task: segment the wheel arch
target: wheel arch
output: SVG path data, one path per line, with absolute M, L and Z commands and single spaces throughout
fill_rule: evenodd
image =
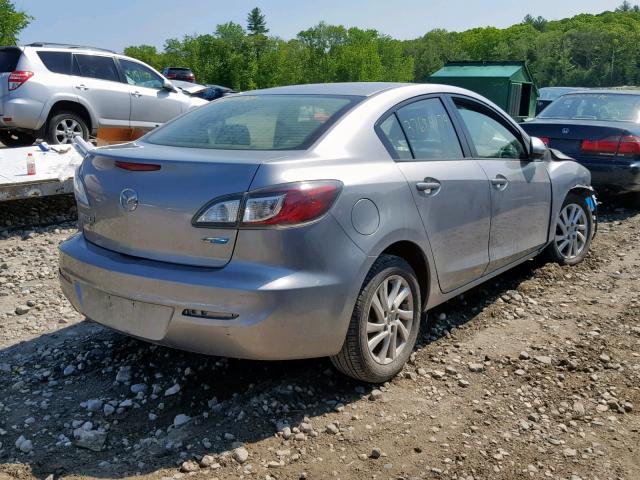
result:
M 82 104 L 78 102 L 67 100 L 60 100 L 52 105 L 46 120 L 43 126 L 43 129 L 47 129 L 52 118 L 61 112 L 68 111 L 72 112 L 80 116 L 86 123 L 90 134 L 93 132 L 96 126 L 88 109 Z
M 397 256 L 405 260 L 413 269 L 416 275 L 420 289 L 422 307 L 423 311 L 429 298 L 430 278 L 429 264 L 426 256 L 419 245 L 409 240 L 401 240 L 393 243 L 386 247 L 379 255 L 389 254 Z

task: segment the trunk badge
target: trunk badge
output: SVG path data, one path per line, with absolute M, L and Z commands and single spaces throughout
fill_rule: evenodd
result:
M 562 129 L 562 134 L 569 134 L 570 130 L 570 129 L 565 127 L 565 128 Z
M 128 188 L 121 191 L 120 196 L 120 204 L 123 210 L 130 212 L 135 210 L 138 205 L 138 195 L 136 191 Z

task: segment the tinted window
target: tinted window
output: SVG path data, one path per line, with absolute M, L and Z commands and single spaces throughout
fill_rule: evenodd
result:
M 75 54 L 75 56 L 77 73 L 81 76 L 86 77 L 112 81 L 120 81 L 118 73 L 113 58 L 103 56 Z
M 436 98 L 414 102 L 397 110 L 398 117 L 411 147 L 414 156 L 417 160 L 442 159 L 458 159 L 463 158 L 462 149 L 450 119 L 441 101 Z
M 66 74 L 71 74 L 71 61 L 72 57 L 70 52 L 59 52 L 41 51 L 37 53 L 40 58 L 48 70 L 55 73 Z
M 20 57 L 21 53 L 19 49 L 9 48 L 7 49 L 0 49 L 0 73 L 13 72 L 16 68 L 18 61 Z
M 248 95 L 223 98 L 201 108 L 193 111 L 154 131 L 146 137 L 147 141 L 157 144 L 198 148 L 242 150 L 273 150 L 304 149 L 347 109 L 356 102 L 356 98 L 316 95 Z
M 158 89 L 162 89 L 164 84 L 164 79 L 148 68 L 143 65 L 136 62 L 121 59 L 120 64 L 122 68 L 125 80 L 128 84 L 147 88 Z
M 619 121 L 640 123 L 640 95 L 622 94 L 571 94 L 560 97 L 545 109 L 539 118 L 550 118 L 580 120 Z
M 491 112 L 476 104 L 456 101 L 457 107 L 470 135 L 479 158 L 510 158 L 519 159 L 526 158 L 526 152 L 520 140 L 500 121 L 493 116 Z
M 395 114 L 391 114 L 386 120 L 381 123 L 379 128 L 385 140 L 386 146 L 392 150 L 395 154 L 395 157 L 400 160 L 409 160 L 413 159 L 407 140 L 403 132 L 399 122 Z

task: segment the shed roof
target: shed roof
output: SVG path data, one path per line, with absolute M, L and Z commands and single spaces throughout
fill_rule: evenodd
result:
M 510 78 L 523 70 L 526 77 L 531 79 L 530 73 L 524 62 L 516 61 L 509 61 L 505 62 L 449 62 L 442 68 L 433 74 L 432 77 L 473 77 L 502 78 Z

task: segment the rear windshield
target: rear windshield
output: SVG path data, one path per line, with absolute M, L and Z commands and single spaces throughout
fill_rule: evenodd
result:
M 170 72 L 190 72 L 190 70 L 189 68 L 171 67 L 167 69 Z
M 640 123 L 640 95 L 618 94 L 571 94 L 560 97 L 552 103 L 540 114 L 539 118 L 557 119 L 613 121 Z
M 348 109 L 358 101 L 360 97 L 312 95 L 243 95 L 223 98 L 187 114 L 157 129 L 144 138 L 150 143 L 162 145 L 227 150 L 290 150 L 305 149 Z
M 21 50 L 14 48 L 10 48 L 8 49 L 0 49 L 0 73 L 13 72 L 16 68 L 19 59 L 21 54 Z

